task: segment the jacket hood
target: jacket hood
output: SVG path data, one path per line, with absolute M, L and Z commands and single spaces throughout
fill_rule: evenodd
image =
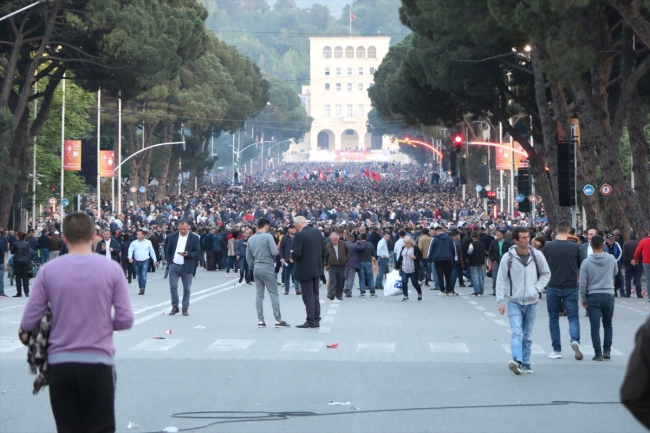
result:
M 594 264 L 600 266 L 604 266 L 607 262 L 609 253 L 601 252 L 603 253 L 595 253 L 589 256 L 588 260 Z
M 449 234 L 443 232 L 439 234 L 434 236 L 434 237 L 439 239 L 442 240 L 450 239 L 451 237 L 450 238 Z

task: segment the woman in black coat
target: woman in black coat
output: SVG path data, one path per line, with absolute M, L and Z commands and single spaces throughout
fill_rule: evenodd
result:
M 24 290 L 26 297 L 29 297 L 29 271 L 31 264 L 31 257 L 29 244 L 25 240 L 27 234 L 21 231 L 17 233 L 18 241 L 13 244 L 11 250 L 13 257 L 14 274 L 16 280 L 17 294 L 13 297 L 22 297 L 22 291 Z
M 399 253 L 397 265 L 396 263 L 395 268 L 401 270 L 401 276 L 403 295 L 403 301 L 408 301 L 408 280 L 410 279 L 418 294 L 418 301 L 422 301 L 422 291 L 418 279 L 418 274 L 420 270 L 420 263 L 423 257 L 422 253 L 418 246 L 415 245 L 414 241 L 410 236 L 406 236 L 403 241 L 404 245 Z

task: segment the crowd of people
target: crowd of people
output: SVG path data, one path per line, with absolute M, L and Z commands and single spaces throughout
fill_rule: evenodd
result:
M 485 296 L 485 276 L 493 277 L 487 295 L 495 297 L 500 313 L 510 316 L 512 359 L 507 367 L 515 374 L 530 373 L 531 336 L 539 300 L 545 292 L 552 346 L 549 358 L 562 358 L 559 316 L 568 317 L 571 345 L 575 358 L 581 361 L 579 313 L 580 304 L 586 309 L 590 322 L 595 362 L 610 358 L 613 330 L 614 297 L 631 297 L 633 282 L 636 296 L 642 299 L 641 275 L 650 275 L 650 229 L 647 237 L 639 240 L 634 232 L 624 240 L 616 227 L 606 231 L 577 227 L 562 222 L 551 228 L 548 223 L 531 221 L 527 215 L 491 212 L 479 198 L 462 199 L 461 191 L 441 175 L 436 176 L 419 166 L 333 164 L 328 167 L 304 164 L 281 166 L 258 177 L 240 176 L 237 184 L 222 176 L 197 189 L 155 200 L 155 188 L 150 188 L 148 200 L 113 210 L 108 202 L 89 203 L 84 215 L 76 212 L 65 218 L 86 218 L 93 226 L 87 250 L 107 257 L 124 276 L 124 282 L 138 281 L 138 295 L 145 295 L 148 272 L 160 271 L 170 283 L 172 314 L 189 315 L 192 277 L 201 269 L 240 278 L 238 283 L 255 284 L 258 327 L 266 327 L 263 309 L 265 292 L 270 296 L 276 328 L 290 327 L 281 317 L 279 287 L 303 297 L 307 320 L 297 328 L 318 328 L 320 320 L 319 285 L 326 285 L 329 300 L 351 298 L 357 281 L 359 297 L 377 297 L 377 292 L 397 283 L 386 276 L 398 271 L 403 301 L 409 301 L 409 284 L 416 290 L 418 302 L 424 299 L 426 287 L 441 297 L 458 297 L 457 287 L 471 287 L 473 297 Z M 0 264 L 9 258 L 16 279 L 17 297 L 29 295 L 29 272 L 32 263 L 45 264 L 44 271 L 57 268 L 46 264 L 72 252 L 68 244 L 76 232 L 67 230 L 60 216 L 50 214 L 34 222 L 27 232 L 0 231 Z M 25 326 L 31 326 L 43 307 L 26 312 Z M 178 280 L 183 284 L 182 300 L 178 294 Z M 604 341 L 600 341 L 600 322 L 604 329 Z M 0 297 L 6 297 L 1 284 Z

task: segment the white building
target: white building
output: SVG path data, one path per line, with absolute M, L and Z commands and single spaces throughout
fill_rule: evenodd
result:
M 405 156 L 401 154 L 386 156 L 387 152 L 399 150 L 398 145 L 390 143 L 389 138 L 367 132 L 368 114 L 372 108 L 367 89 L 374 85 L 374 74 L 389 50 L 390 37 L 368 37 L 344 36 L 340 37 L 310 37 L 310 86 L 303 86 L 301 98 L 308 115 L 314 118 L 311 130 L 305 137 L 303 141 L 293 145 L 285 156 L 286 161 L 331 160 L 333 151 L 346 151 L 357 152 L 383 149 L 385 152 L 376 152 L 372 160 L 381 160 L 379 153 L 384 153 L 383 160 L 393 159 L 402 160 Z

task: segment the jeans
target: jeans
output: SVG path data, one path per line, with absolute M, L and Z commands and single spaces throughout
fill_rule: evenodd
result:
M 167 260 L 165 269 L 164 276 L 165 278 L 168 277 L 168 276 L 170 272 L 170 262 L 171 261 Z
M 423 294 L 422 293 L 421 287 L 418 281 L 416 272 L 410 273 L 402 272 L 401 278 L 402 284 L 403 295 L 408 298 L 408 280 L 410 279 L 414 287 L 419 295 Z
M 5 295 L 4 290 L 4 279 L 5 269 L 5 265 L 4 263 L 0 263 L 0 295 Z
M 438 275 L 435 266 L 435 262 L 431 262 L 433 263 L 430 263 L 430 271 L 433 276 L 434 285 L 434 289 L 437 290 L 441 289 L 440 288 L 439 280 L 438 279 Z
M 612 321 L 615 302 L 613 294 L 590 294 L 587 298 L 590 326 L 591 324 L 591 339 L 595 354 L 600 356 L 603 352 L 610 352 L 612 343 L 613 332 Z M 604 339 L 602 347 L 600 337 L 600 322 L 601 316 L 604 330 Z
M 432 268 L 430 264 L 427 259 L 423 259 L 420 263 L 421 268 L 424 269 L 425 277 L 425 284 L 428 284 L 429 281 L 431 281 Z
M 355 278 L 357 271 L 356 269 L 348 267 L 345 267 L 344 275 L 345 277 L 345 282 L 343 291 L 347 294 L 351 294 L 352 292 L 353 287 Z
M 149 259 L 141 261 L 134 260 L 133 264 L 134 266 L 134 272 L 138 280 L 138 287 L 142 288 L 146 288 L 147 278 L 147 273 L 149 266 Z
M 646 279 L 646 292 L 648 295 L 649 301 L 650 303 L 650 264 L 643 263 L 643 271 L 645 275 Z
M 496 284 L 498 275 L 499 267 L 499 262 L 497 261 L 492 264 L 492 289 L 493 293 L 496 293 Z
M 235 256 L 228 255 L 226 259 L 226 271 L 227 275 L 229 273 L 231 268 L 234 268 L 234 272 L 237 273 L 239 272 L 239 262 Z
M 578 301 L 579 297 L 578 288 L 562 289 L 547 287 L 546 295 L 547 297 L 547 308 L 549 316 L 549 326 L 553 349 L 556 352 L 561 352 L 561 343 L 559 323 L 559 316 L 562 300 L 564 300 L 566 309 L 566 313 L 569 323 L 569 330 L 571 342 L 580 342 L 579 306 Z
M 533 329 L 538 304 L 522 305 L 512 301 L 508 301 L 507 306 L 507 312 L 509 319 L 511 331 L 511 338 L 510 340 L 512 359 L 526 365 L 530 365 L 530 360 L 532 341 L 531 337 Z
M 463 284 L 462 275 L 462 266 L 460 262 L 461 261 L 457 262 L 454 262 L 452 269 L 452 284 L 454 289 L 455 287 L 457 278 L 459 280 L 460 284 Z
M 178 288 L 178 283 L 179 277 L 182 281 L 183 286 L 182 309 L 186 311 L 189 307 L 189 300 L 191 292 L 192 274 L 184 272 L 184 266 L 175 263 L 171 263 L 170 268 L 169 282 L 170 288 L 172 306 L 177 308 L 179 303 Z
M 245 258 L 242 261 L 242 265 L 240 268 L 240 279 L 245 279 L 246 283 L 248 284 L 251 282 L 252 276 L 247 262 Z
M 479 266 L 470 266 L 470 270 L 471 280 L 474 287 L 474 294 L 484 294 L 484 280 L 483 265 Z
M 641 298 L 643 297 L 642 293 L 641 284 L 642 266 L 640 265 L 633 266 L 630 264 L 625 264 L 625 296 L 629 297 L 631 294 L 631 285 L 632 279 L 634 279 L 635 289 L 637 297 Z
M 366 294 L 365 286 L 369 287 L 370 293 L 375 295 L 375 286 L 373 276 L 372 262 L 361 262 L 361 267 L 360 272 L 363 277 L 364 284 L 360 286 L 361 294 Z
M 294 281 L 294 288 L 295 292 L 300 291 L 300 287 L 299 283 L 295 278 L 295 267 L 296 267 L 295 263 L 292 263 L 285 261 L 285 264 L 283 266 L 283 277 L 284 287 L 286 292 L 290 291 L 291 281 L 292 277 Z
M 378 258 L 378 263 L 379 269 L 375 282 L 375 287 L 383 287 L 383 284 L 384 280 L 388 267 L 389 259 L 387 258 Z
M 43 248 L 41 248 L 40 251 L 41 262 L 44 264 L 50 261 L 50 253 L 49 249 Z

